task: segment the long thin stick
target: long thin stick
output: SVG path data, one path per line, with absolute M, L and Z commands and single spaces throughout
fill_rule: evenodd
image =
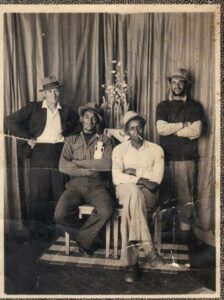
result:
M 28 143 L 29 139 L 18 137 L 11 135 L 5 134 L 1 134 L 1 135 L 11 138 L 15 138 L 19 140 L 27 141 Z

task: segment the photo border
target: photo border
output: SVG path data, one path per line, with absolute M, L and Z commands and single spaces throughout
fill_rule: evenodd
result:
M 113 13 L 111 8 L 117 5 L 125 4 L 129 10 L 133 4 L 137 8 L 141 11 L 144 5 L 150 5 L 150 13 L 154 12 L 151 5 L 158 5 L 168 9 L 174 8 L 180 13 L 182 5 L 194 8 L 196 13 L 200 7 L 208 8 L 214 5 L 219 6 L 223 19 L 223 4 L 219 1 L 204 1 L 130 1 L 64 1 L 12 1 L 6 1 L 2 0 L 0 7 L 0 37 L 3 42 L 3 14 L 12 12 L 17 13 L 29 12 L 32 7 L 38 13 L 51 11 L 51 9 L 56 10 L 51 12 L 61 13 L 66 12 L 71 13 L 71 4 L 77 9 L 80 4 L 82 12 L 90 12 L 85 9 L 94 10 L 93 4 L 99 4 L 100 13 L 106 4 L 108 7 L 108 12 Z M 223 144 L 224 138 L 223 121 L 222 117 L 224 113 L 223 94 L 223 83 L 220 87 L 220 78 L 222 83 L 224 79 L 223 54 L 223 22 L 221 22 L 221 32 L 217 28 L 222 20 L 219 16 L 216 15 L 216 52 L 221 44 L 221 53 L 216 53 L 216 89 L 217 93 L 216 106 L 216 134 L 220 137 L 216 143 L 216 192 L 220 197 L 220 203 L 221 211 L 216 203 L 216 216 L 220 215 L 221 219 L 218 223 L 216 229 L 220 234 L 216 240 L 218 245 L 220 242 L 220 247 L 218 247 L 216 257 L 220 256 L 220 260 L 223 261 L 223 250 L 219 251 L 219 249 L 223 249 L 224 245 L 223 240 L 219 238 L 224 234 L 224 229 L 222 220 L 224 215 L 222 202 L 223 196 Z M 0 294 L 0 297 L 4 296 L 5 299 L 13 299 L 33 298 L 38 299 L 49 298 L 60 299 L 64 298 L 83 299 L 94 299 L 98 298 L 113 299 L 121 298 L 128 299 L 135 299 L 140 298 L 155 299 L 159 298 L 164 299 L 199 299 L 203 297 L 207 299 L 222 299 L 223 294 L 223 266 L 221 263 L 219 278 L 217 283 L 220 287 L 220 297 L 211 297 L 207 294 L 203 295 L 184 294 L 184 296 L 174 295 L 147 295 L 114 295 L 102 296 L 85 295 L 80 297 L 79 295 L 63 296 L 41 295 L 16 295 Z M 4 44 L 0 43 L 0 50 L 1 67 L 0 78 L 0 89 L 1 99 L 3 99 L 4 83 L 3 68 L 3 50 Z M 0 247 L 0 259 L 1 263 L 0 282 L 0 291 L 4 291 L 4 263 L 3 256 L 4 242 Z M 3 110 L 4 105 L 2 100 L 0 103 L 0 119 L 1 129 L 3 134 Z M 4 135 L 2 134 L 0 158 L 3 167 L 4 165 L 4 148 L 3 141 Z M 3 210 L 4 212 L 3 200 L 0 203 L 0 221 L 4 219 Z M 0 172 L 1 178 L 4 178 L 4 168 L 0 168 Z M 0 230 L 3 237 L 3 223 L 2 221 Z M 81 11 L 74 11 L 75 14 Z M 217 258 L 217 266 L 218 267 L 219 263 Z M 188 9 L 183 11 L 188 12 Z M 40 6 L 35 4 L 42 4 Z M 90 3 L 91 5 L 85 6 Z M 69 7 L 68 11 L 65 10 Z

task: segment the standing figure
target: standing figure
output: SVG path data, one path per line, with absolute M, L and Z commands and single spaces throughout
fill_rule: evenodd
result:
M 124 116 L 123 120 L 125 133 L 130 136 L 130 140 L 125 141 L 115 147 L 112 154 L 112 171 L 113 181 L 116 186 L 116 193 L 120 205 L 122 205 L 121 230 L 122 245 L 121 254 L 121 261 L 127 268 L 125 275 L 125 282 L 133 282 L 137 279 L 139 271 L 138 265 L 139 249 L 143 248 L 147 259 L 153 267 L 163 263 L 160 257 L 155 252 L 148 224 L 148 211 L 153 211 L 156 204 L 156 192 L 163 176 L 164 166 L 164 154 L 162 148 L 158 145 L 144 140 L 144 129 L 146 121 L 141 115 L 133 111 L 128 111 Z
M 93 255 L 93 242 L 100 230 L 111 216 L 113 208 L 112 202 L 112 198 L 108 190 L 110 183 L 109 177 L 111 170 L 111 164 L 112 144 L 110 139 L 106 135 L 96 134 L 96 125 L 102 122 L 99 106 L 95 103 L 89 103 L 85 106 L 80 106 L 78 111 L 83 128 L 80 134 L 68 137 L 63 148 L 60 160 L 59 167 L 61 172 L 70 176 L 70 180 L 66 185 L 66 189 L 59 200 L 55 212 L 55 222 L 65 231 L 69 233 L 71 238 L 77 242 L 80 253 L 85 256 Z M 80 227 L 78 216 L 78 206 L 84 203 L 92 205 L 94 208 L 93 212 L 83 226 Z
M 65 105 L 59 103 L 60 85 L 57 79 L 53 75 L 43 79 L 43 89 L 41 90 L 44 94 L 44 102 L 31 102 L 27 105 L 14 113 L 5 118 L 5 126 L 14 136 L 26 139 L 29 141 L 21 144 L 20 153 L 23 153 L 23 157 L 30 158 L 30 168 L 29 179 L 30 185 L 29 208 L 28 216 L 31 232 L 37 237 L 45 236 L 48 232 L 44 233 L 51 227 L 47 226 L 41 229 L 42 225 L 51 224 L 53 220 L 53 215 L 56 204 L 59 198 L 64 191 L 65 177 L 59 173 L 58 166 L 60 156 L 64 141 L 64 137 L 68 135 L 76 129 L 79 123 L 78 115 L 72 109 Z
M 198 139 L 202 132 L 203 109 L 200 103 L 193 100 L 190 95 L 191 79 L 189 72 L 184 69 L 178 69 L 168 78 L 170 90 L 168 99 L 159 103 L 156 112 L 156 125 L 160 138 L 160 144 L 163 148 L 165 153 L 165 170 L 164 179 L 161 185 L 160 195 L 162 202 L 170 203 L 171 207 L 177 205 L 179 218 L 180 237 L 182 242 L 188 243 L 190 236 L 190 230 L 195 221 L 194 197 L 196 173 L 196 162 L 199 158 L 198 151 Z

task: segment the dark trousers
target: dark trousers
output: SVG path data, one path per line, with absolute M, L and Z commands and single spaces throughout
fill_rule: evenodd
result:
M 95 186 L 88 185 L 89 183 L 88 178 L 81 178 L 78 185 L 77 183 L 75 186 L 69 186 L 60 198 L 56 208 L 54 217 L 56 223 L 71 235 L 71 238 L 76 240 L 86 249 L 90 248 L 93 241 L 101 229 L 110 217 L 112 213 L 113 209 L 113 202 L 112 198 L 110 194 L 105 187 L 101 186 Z M 82 204 L 91 204 L 94 208 L 93 212 L 81 228 L 78 228 L 78 206 Z
M 188 224 L 194 224 L 196 221 L 196 215 L 194 206 L 196 175 L 196 169 L 194 161 L 169 161 L 165 163 L 165 168 L 164 177 L 162 183 L 160 187 L 160 199 L 162 203 L 171 207 L 175 205 L 178 209 L 179 221 Z
M 37 222 L 47 224 L 52 222 L 55 208 L 58 200 L 63 192 L 66 180 L 65 176 L 59 172 L 58 168 L 59 160 L 63 145 L 63 143 L 58 143 L 56 144 L 37 144 L 32 151 L 30 162 L 30 196 L 29 215 L 29 219 L 35 223 Z

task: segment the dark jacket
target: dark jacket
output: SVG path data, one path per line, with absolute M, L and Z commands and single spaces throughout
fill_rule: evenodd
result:
M 4 118 L 4 122 L 5 128 L 9 130 L 14 136 L 29 139 L 34 138 L 38 138 L 43 132 L 46 124 L 47 116 L 47 110 L 42 107 L 42 102 L 30 102 L 29 104 L 12 114 Z M 64 136 L 80 132 L 81 127 L 79 122 L 79 118 L 77 113 L 69 107 L 65 105 L 61 105 L 62 109 L 59 110 L 60 118 L 61 118 L 62 134 Z M 30 153 L 30 148 L 26 142 L 21 144 L 21 152 L 26 156 L 24 157 L 29 157 Z

